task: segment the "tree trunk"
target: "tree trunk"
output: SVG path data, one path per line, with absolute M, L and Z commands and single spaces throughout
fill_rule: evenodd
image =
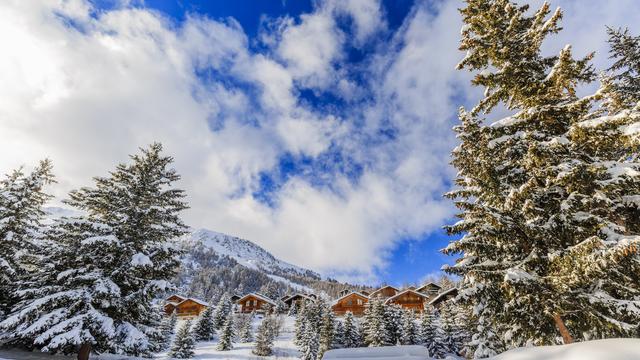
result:
M 573 340 L 571 335 L 565 325 L 560 315 L 560 314 L 557 313 L 553 315 L 553 318 L 558 329 L 563 339 L 564 344 L 569 344 L 573 343 Z
M 91 350 L 91 345 L 90 343 L 86 343 L 81 345 L 78 351 L 77 358 L 77 360 L 89 360 L 89 358 Z

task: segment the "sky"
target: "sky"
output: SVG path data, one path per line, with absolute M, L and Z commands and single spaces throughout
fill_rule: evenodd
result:
M 184 213 L 184 219 L 192 227 L 203 227 L 252 240 L 279 258 L 335 278 L 354 282 L 403 284 L 417 282 L 440 273 L 440 267 L 455 260 L 438 252 L 450 241 L 441 226 L 455 221 L 453 204 L 441 195 L 451 188 L 455 170 L 449 165 L 458 108 L 475 104 L 482 92 L 468 84 L 472 74 L 454 68 L 463 55 L 458 50 L 461 22 L 457 9 L 464 5 L 459 1 L 415 0 L 276 0 L 196 1 L 174 0 L 119 1 L 54 0 L 32 1 L 11 0 L 0 2 L 0 173 L 22 165 L 28 168 L 44 157 L 53 160 L 58 183 L 50 189 L 58 204 L 71 189 L 91 184 L 91 177 L 105 174 L 139 148 L 157 140 L 164 144 L 182 178 L 178 185 L 186 190 L 191 208 Z M 564 9 L 563 32 L 544 43 L 544 52 L 556 53 L 566 44 L 571 44 L 577 57 L 596 50 L 595 66 L 603 70 L 608 64 L 605 26 L 628 26 L 635 34 L 640 34 L 640 1 L 554 0 L 550 5 Z

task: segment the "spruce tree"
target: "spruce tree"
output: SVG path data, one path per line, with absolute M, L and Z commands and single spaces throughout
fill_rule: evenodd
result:
M 442 345 L 442 334 L 437 316 L 434 309 L 430 308 L 422 312 L 420 323 L 420 339 L 422 343 L 427 349 L 431 357 L 435 357 L 444 355 L 445 351 L 444 347 Z
M 177 269 L 179 252 L 170 240 L 183 234 L 185 229 L 177 214 L 187 206 L 182 201 L 183 191 L 172 188 L 172 184 L 180 178 L 174 170 L 166 168 L 173 159 L 160 155 L 161 145 L 153 144 L 140 155 L 132 156 L 132 164 L 121 164 L 107 177 L 95 177 L 96 187 L 73 191 L 67 203 L 83 211 L 84 215 L 58 220 L 47 233 L 48 251 L 40 260 L 38 269 L 21 288 L 22 298 L 13 313 L 0 325 L 19 339 L 50 352 L 76 352 L 79 345 L 81 357 L 87 357 L 92 346 L 96 351 L 147 357 L 153 349 L 148 337 L 156 333 L 157 317 L 151 301 L 166 290 Z
M 336 334 L 336 324 L 335 316 L 331 308 L 325 303 L 321 303 L 320 307 L 322 310 L 322 317 L 320 325 L 319 334 L 319 345 L 318 356 L 321 358 L 324 353 L 329 350 L 332 349 Z
M 160 330 L 163 340 L 160 347 L 160 350 L 166 350 L 171 343 L 174 335 L 177 322 L 177 316 L 175 310 L 170 316 L 166 316 L 163 318 L 160 326 Z
M 480 72 L 473 78 L 473 84 L 485 87 L 485 96 L 471 112 L 461 111 L 462 124 L 455 128 L 461 143 L 453 152 L 453 164 L 459 169 L 458 188 L 447 195 L 456 200 L 462 220 L 447 228 L 450 234 L 463 234 L 462 238 L 450 244 L 444 252 L 462 254 L 462 260 L 446 270 L 463 277 L 460 300 L 477 309 L 478 332 L 474 337 L 477 357 L 490 356 L 503 350 L 503 346 L 514 347 L 529 344 L 555 344 L 559 335 L 567 342 L 578 336 L 584 339 L 615 336 L 629 336 L 638 323 L 637 311 L 624 306 L 638 297 L 638 254 L 628 251 L 634 225 L 620 212 L 625 194 L 636 194 L 637 177 L 625 169 L 638 168 L 621 158 L 608 157 L 629 142 L 612 143 L 596 131 L 586 134 L 584 129 L 595 122 L 591 110 L 599 95 L 581 98 L 576 95 L 577 85 L 594 81 L 594 72 L 589 63 L 591 55 L 575 61 L 568 45 L 555 56 L 543 56 L 539 48 L 546 37 L 559 31 L 560 9 L 552 14 L 547 3 L 530 16 L 526 5 L 521 6 L 506 0 L 469 0 L 461 11 L 465 25 L 462 32 L 461 49 L 468 52 L 458 67 Z M 515 114 L 486 126 L 480 114 L 490 115 L 493 108 L 500 104 Z
M 342 322 L 340 321 L 336 321 L 335 324 L 334 335 L 334 339 L 332 344 L 332 348 L 341 348 L 345 347 L 344 342 L 345 335 L 344 330 L 344 326 Z
M 213 314 L 213 324 L 215 329 L 218 330 L 223 326 L 228 314 L 232 312 L 232 305 L 229 294 L 225 293 L 220 299 L 217 305 Z
M 400 305 L 396 304 L 389 304 L 391 305 L 384 304 L 384 319 L 387 336 L 388 345 L 397 345 L 401 340 L 403 332 L 402 326 L 403 324 L 403 314 L 404 310 Z
M 387 327 L 385 306 L 382 299 L 375 298 L 366 303 L 363 321 L 363 330 L 365 338 L 365 343 L 370 347 L 376 347 L 390 345 L 389 335 Z
M 297 315 L 298 311 L 298 307 L 297 302 L 294 301 L 288 311 L 288 316 L 293 316 Z
M 410 310 L 406 310 L 403 312 L 402 327 L 402 335 L 400 341 L 401 345 L 416 345 L 420 343 L 419 338 L 415 315 L 414 311 Z
M 273 343 L 275 339 L 272 330 L 271 320 L 269 315 L 264 317 L 257 330 L 256 339 L 256 343 L 252 353 L 259 356 L 270 356 L 273 352 Z
M 245 314 L 240 314 L 237 322 L 238 326 L 238 334 L 239 342 L 245 343 L 253 341 L 252 322 L 252 316 Z
M 45 186 L 54 182 L 52 171 L 52 163 L 48 160 L 44 160 L 29 174 L 25 174 L 22 168 L 15 170 L 0 181 L 0 321 L 9 312 L 17 300 L 15 296 L 23 278 L 28 272 L 29 264 L 33 264 L 33 255 L 39 253 L 41 248 L 46 248 L 40 245 L 41 239 L 41 221 L 44 216 L 43 205 L 52 197 L 44 192 Z
M 216 350 L 223 351 L 227 351 L 233 349 L 233 339 L 234 335 L 233 328 L 233 318 L 232 314 L 228 314 L 227 318 L 225 321 L 220 333 L 220 339 Z
M 186 359 L 193 357 L 195 353 L 195 340 L 193 334 L 191 330 L 192 322 L 189 320 L 183 324 L 180 328 L 177 333 L 173 344 L 169 353 L 169 356 L 173 358 Z
M 347 312 L 344 319 L 343 334 L 343 346 L 346 348 L 350 348 L 359 347 L 361 343 L 360 338 L 361 338 L 359 330 L 354 317 L 351 312 Z
M 301 336 L 300 355 L 301 360 L 314 360 L 318 357 L 320 342 L 319 335 L 317 330 L 311 326 L 306 326 Z
M 214 328 L 213 319 L 213 311 L 212 307 L 207 307 L 201 315 L 196 323 L 193 331 L 196 341 L 209 341 L 214 338 L 216 329 Z

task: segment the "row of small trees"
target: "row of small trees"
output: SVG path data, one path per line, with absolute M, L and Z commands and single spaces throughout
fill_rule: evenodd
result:
M 350 348 L 366 346 L 373 347 L 399 345 L 425 345 L 432 357 L 443 357 L 448 354 L 464 354 L 468 351 L 466 347 L 470 340 L 471 319 L 465 310 L 452 303 L 447 303 L 439 309 L 430 308 L 418 315 L 412 310 L 403 309 L 400 305 L 386 304 L 380 299 L 371 299 L 367 304 L 363 317 L 358 321 L 351 312 L 347 312 L 342 320 L 336 319 L 329 305 L 322 301 L 308 302 L 301 307 L 296 316 L 294 340 L 303 360 L 319 360 L 327 350 L 341 348 Z
M 0 183 L 0 342 L 51 352 L 78 353 L 80 358 L 88 358 L 91 348 L 97 351 L 148 357 L 161 346 L 160 314 L 152 305 L 152 300 L 168 289 L 178 267 L 180 251 L 170 241 L 183 234 L 186 228 L 177 214 L 186 208 L 183 191 L 172 186 L 180 177 L 170 166 L 173 158 L 161 155 L 161 144 L 153 144 L 137 155 L 131 156 L 131 163 L 119 165 L 105 177 L 95 177 L 93 186 L 72 191 L 64 202 L 76 210 L 76 214 L 53 221 L 44 222 L 43 206 L 51 197 L 45 191 L 45 186 L 55 182 L 50 161 L 43 161 L 30 174 L 19 168 L 6 176 Z
M 449 233 L 462 236 L 447 247 L 444 252 L 463 257 L 446 271 L 462 277 L 460 301 L 475 309 L 478 325 L 474 333 L 475 357 L 487 357 L 511 348 L 529 345 L 546 345 L 612 337 L 640 337 L 640 201 L 640 37 L 633 36 L 625 29 L 608 29 L 613 66 L 598 75 L 591 63 L 593 53 L 579 59 L 573 56 L 571 46 L 566 46 L 554 55 L 545 54 L 541 47 L 546 38 L 561 31 L 562 10 L 552 12 L 547 2 L 534 12 L 525 4 L 508 0 L 467 0 L 461 11 L 464 23 L 460 49 L 467 54 L 457 67 L 475 72 L 472 84 L 484 88 L 484 95 L 470 111 L 460 110 L 461 124 L 454 129 L 461 143 L 453 152 L 453 164 L 458 170 L 457 189 L 446 195 L 456 201 L 461 220 L 447 228 Z M 512 115 L 498 120 L 494 117 L 496 108 Z M 600 78 L 598 92 L 581 96 L 581 90 L 597 87 Z

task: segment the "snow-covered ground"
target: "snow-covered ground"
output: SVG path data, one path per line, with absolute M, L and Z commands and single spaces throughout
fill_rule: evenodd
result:
M 598 340 L 559 346 L 544 346 L 538 347 L 520 348 L 508 351 L 493 358 L 493 360 L 635 360 L 640 359 L 640 339 L 608 339 L 604 340 Z
M 640 359 L 640 339 L 609 339 L 578 343 L 570 345 L 521 348 L 508 351 L 491 359 L 493 360 L 635 360 Z M 279 359 L 298 359 L 298 352 L 292 341 L 294 325 L 294 318 L 286 317 L 281 333 L 274 343 L 274 355 L 267 357 L 259 357 L 252 354 L 253 343 L 234 343 L 234 349 L 227 351 L 216 351 L 217 341 L 198 343 L 194 359 L 207 360 L 219 359 L 240 360 Z M 374 359 L 378 360 L 389 359 L 428 359 L 422 347 L 405 347 L 375 348 L 371 349 L 342 349 L 333 351 L 327 355 L 327 359 Z M 64 360 L 75 359 L 75 356 L 52 355 L 36 352 L 30 352 L 15 350 L 0 349 L 0 360 Z M 101 355 L 91 355 L 93 360 L 134 360 L 130 357 L 105 354 Z M 168 360 L 168 355 L 159 353 L 155 358 L 159 360 Z M 260 321 L 257 317 L 254 321 L 254 329 Z

